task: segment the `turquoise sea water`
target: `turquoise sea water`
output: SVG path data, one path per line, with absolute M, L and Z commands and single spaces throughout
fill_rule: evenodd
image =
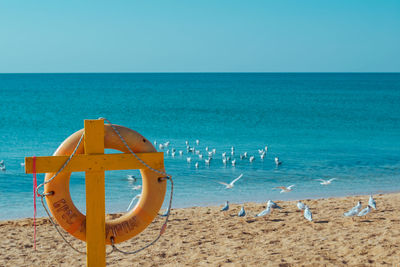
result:
M 221 74 L 0 74 L 0 160 L 4 160 L 7 171 L 0 171 L 0 219 L 32 217 L 33 210 L 32 195 L 32 175 L 26 175 L 20 164 L 26 156 L 50 156 L 63 140 L 74 132 L 82 128 L 84 119 L 108 118 L 113 123 L 123 125 L 139 132 L 150 140 L 160 143 L 170 141 L 169 149 L 184 150 L 183 156 L 165 155 L 166 170 L 173 176 L 176 185 L 173 207 L 182 207 L 204 205 L 220 205 L 226 200 L 237 203 L 256 201 L 298 199 L 400 191 L 400 74 Z M 137 171 L 106 172 L 106 212 L 125 211 L 132 197 L 138 193 L 132 189 L 133 184 L 126 179 L 127 174 L 139 175 Z M 74 173 L 71 179 L 70 190 L 76 205 L 84 212 L 84 173 Z M 216 149 L 216 154 L 209 167 L 195 154 L 186 154 L 186 140 L 204 155 L 206 146 Z M 235 147 L 236 167 L 222 165 L 221 152 L 230 153 L 231 146 Z M 243 177 L 232 190 L 227 190 L 216 181 L 228 182 L 242 173 Z M 294 191 L 283 195 L 272 187 L 295 184 Z M 338 179 L 328 186 L 321 186 L 316 179 L 334 177 Z M 256 159 L 253 163 L 238 158 L 246 151 Z M 264 161 L 260 159 L 258 151 L 268 145 L 269 149 Z M 275 155 L 284 163 L 277 168 L 274 162 Z M 44 216 L 43 208 L 38 207 L 39 216 Z M 193 161 L 188 165 L 186 159 L 189 155 Z M 199 162 L 199 169 L 195 168 L 195 162 Z M 39 181 L 43 180 L 44 175 L 39 175 Z M 196 138 L 201 142 L 195 146 Z

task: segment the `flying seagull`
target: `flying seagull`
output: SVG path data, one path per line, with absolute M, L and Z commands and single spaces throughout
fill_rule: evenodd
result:
M 135 200 L 140 198 L 141 194 L 137 194 L 137 195 L 133 197 L 127 209 L 128 212 L 130 208 L 131 207 Z
M 291 185 L 287 187 L 282 186 L 273 188 L 276 189 L 281 189 L 280 193 L 286 193 L 292 191 L 292 187 L 296 185 Z
M 332 184 L 330 183 L 334 180 L 337 180 L 337 178 L 333 178 L 328 180 L 320 179 L 316 179 L 319 181 L 321 181 L 321 183 L 319 184 L 323 185 L 327 185 Z
M 240 174 L 238 177 L 228 184 L 223 182 L 218 181 L 218 183 L 219 183 L 226 186 L 226 189 L 230 189 L 233 188 L 235 182 L 239 180 L 241 177 L 242 179 L 243 174 Z

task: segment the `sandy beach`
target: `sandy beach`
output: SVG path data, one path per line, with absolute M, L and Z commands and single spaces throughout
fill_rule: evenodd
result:
M 400 263 L 400 212 L 398 208 L 400 201 L 400 193 L 375 196 L 378 210 L 374 210 L 364 218 L 346 218 L 341 215 L 361 200 L 365 207 L 369 196 L 357 196 L 311 200 L 303 200 L 310 207 L 313 214 L 314 222 L 305 221 L 302 212 L 296 210 L 296 201 L 276 202 L 284 209 L 275 211 L 265 217 L 255 218 L 254 215 L 266 207 L 266 203 L 245 203 L 247 216 L 243 218 L 236 217 L 241 205 L 232 204 L 226 215 L 219 211 L 221 207 L 199 207 L 176 209 L 172 211 L 167 231 L 155 245 L 135 255 L 125 255 L 115 252 L 107 257 L 107 266 L 323 266 L 392 266 Z M 84 266 L 86 262 L 85 255 L 81 255 L 69 248 L 58 235 L 47 218 L 39 218 L 37 222 L 37 250 L 33 251 L 33 219 L 27 219 L 0 221 L 0 232 L 3 237 L 0 242 L 0 266 Z M 155 222 L 144 232 L 130 241 L 120 244 L 119 249 L 132 250 L 139 247 L 156 236 L 163 218 L 157 218 Z M 84 243 L 67 236 L 79 249 L 84 250 Z

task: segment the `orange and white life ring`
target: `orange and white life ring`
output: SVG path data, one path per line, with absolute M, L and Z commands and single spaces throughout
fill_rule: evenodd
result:
M 106 220 L 106 244 L 111 244 L 111 238 L 113 238 L 115 244 L 125 241 L 135 236 L 144 230 L 154 219 L 157 215 L 163 203 L 166 191 L 166 180 L 159 181 L 160 175 L 149 169 L 145 168 L 140 170 L 142 178 L 142 191 L 140 200 L 134 209 L 120 217 L 112 220 Z M 46 196 L 46 201 L 49 208 L 54 217 L 60 226 L 73 236 L 83 241 L 86 241 L 86 217 L 77 209 L 72 200 L 69 190 L 70 173 L 65 172 L 61 172 L 49 183 L 45 184 L 44 193 L 55 192 Z M 122 126 L 114 125 L 134 153 L 157 152 L 154 146 L 145 138 L 137 132 Z M 114 149 L 126 153 L 130 152 L 110 125 L 104 125 L 104 147 L 107 149 Z M 53 155 L 56 156 L 70 156 L 78 143 L 83 133 L 83 129 L 69 136 L 58 148 Z M 83 154 L 84 150 L 83 141 L 76 151 L 76 154 Z M 47 173 L 45 177 L 46 181 L 56 174 L 54 173 Z M 159 171 L 165 172 L 163 163 L 162 166 L 156 166 Z

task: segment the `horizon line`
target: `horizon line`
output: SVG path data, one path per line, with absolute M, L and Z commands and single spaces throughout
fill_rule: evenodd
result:
M 400 71 L 374 71 L 366 72 L 340 71 L 324 72 L 326 71 L 318 72 L 301 72 L 303 71 L 275 72 L 241 71 L 223 72 L 225 71 L 217 72 L 187 72 L 184 71 L 180 72 L 1 72 L 0 75 L 15 74 L 400 74 Z

